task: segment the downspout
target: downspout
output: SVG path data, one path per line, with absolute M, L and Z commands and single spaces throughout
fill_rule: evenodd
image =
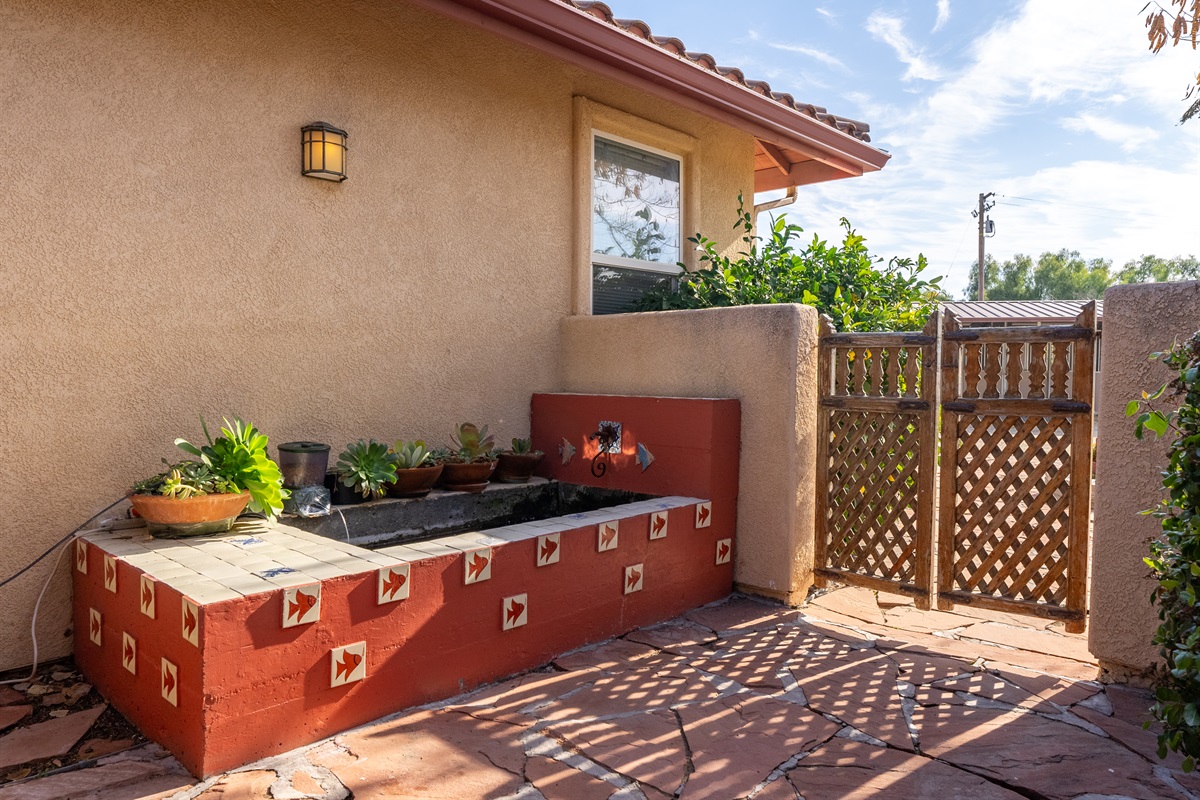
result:
M 787 189 L 786 195 L 782 198 L 754 205 L 753 210 L 755 216 L 763 212 L 791 205 L 795 203 L 797 199 L 797 187 L 792 186 Z

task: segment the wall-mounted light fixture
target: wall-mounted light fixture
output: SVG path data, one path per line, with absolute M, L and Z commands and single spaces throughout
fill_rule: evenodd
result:
M 325 122 L 316 122 L 302 127 L 302 175 L 340 182 L 347 178 L 345 167 L 348 133 Z

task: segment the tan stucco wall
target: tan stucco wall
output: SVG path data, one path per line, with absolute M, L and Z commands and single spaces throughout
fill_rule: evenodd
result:
M 530 393 L 558 389 L 558 322 L 572 310 L 573 282 L 585 265 L 574 263 L 575 97 L 580 96 L 672 130 L 699 143 L 698 228 L 729 238 L 737 193 L 752 191 L 753 143 L 751 137 L 472 28 L 393 2 L 272 3 L 213 0 L 183 3 L 9 1 L 0 5 L 0 100 L 6 131 L 0 235 L 0 486 L 0 578 L 9 575 L 171 456 L 174 436 L 199 437 L 196 414 L 238 413 L 258 424 L 275 442 L 310 437 L 340 445 L 359 436 L 448 438 L 452 423 L 466 419 L 489 423 L 504 438 L 527 431 Z M 299 176 L 299 128 L 321 119 L 350 131 L 349 181 L 338 185 Z M 0 591 L 0 669 L 30 662 L 28 615 L 48 569 L 43 565 Z M 67 651 L 68 583 L 52 585 L 40 614 L 43 656 Z
M 809 306 L 774 305 L 597 317 L 571 317 L 562 322 L 561 385 L 564 391 L 646 395 L 738 398 L 741 402 L 742 423 L 735 582 L 743 589 L 795 603 L 802 602 L 812 582 L 816 462 L 817 312 Z
M 1148 541 L 1161 531 L 1158 520 L 1138 513 L 1153 506 L 1161 498 L 1160 473 L 1167 461 L 1167 443 L 1148 436 L 1139 442 L 1132 434 L 1133 425 L 1123 412 L 1128 401 L 1139 397 L 1142 390 L 1153 390 L 1169 379 L 1169 371 L 1159 363 L 1147 360 L 1150 353 L 1167 349 L 1176 338 L 1183 339 L 1200 328 L 1200 282 L 1118 286 L 1107 290 L 1104 299 L 1104 331 L 1097 457 L 1097 480 L 1093 499 L 1094 521 L 1089 631 L 1089 648 L 1117 679 L 1140 672 L 1158 660 L 1151 639 L 1158 623 L 1156 609 L 1148 600 L 1155 584 L 1142 560 L 1148 553 Z

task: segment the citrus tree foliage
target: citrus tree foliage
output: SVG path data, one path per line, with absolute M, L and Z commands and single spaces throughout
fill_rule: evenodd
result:
M 1160 759 L 1172 751 L 1184 755 L 1184 769 L 1191 772 L 1200 753 L 1200 546 L 1200 331 L 1187 342 L 1175 345 L 1170 351 L 1154 355 L 1173 371 L 1174 378 L 1154 392 L 1127 404 L 1126 415 L 1136 417 L 1134 434 L 1140 438 L 1148 431 L 1171 440 L 1168 467 L 1162 472 L 1166 498 L 1149 512 L 1162 521 L 1162 535 L 1152 542 L 1146 563 L 1159 581 L 1152 598 L 1158 603 L 1160 624 L 1154 639 L 1167 666 L 1156 693 L 1153 712 L 1163 725 L 1157 742 Z
M 1182 42 L 1189 42 L 1193 50 L 1197 49 L 1198 41 L 1200 37 L 1200 0 L 1167 0 L 1167 8 L 1158 2 L 1151 1 L 1143 7 L 1143 11 L 1149 11 L 1145 21 L 1150 50 L 1157 54 L 1169 41 L 1172 46 L 1177 46 Z M 1181 117 L 1180 123 L 1186 122 L 1200 112 L 1200 97 L 1192 101 Z M 1185 102 L 1192 99 L 1200 83 L 1200 74 L 1197 74 L 1195 81 L 1187 86 L 1184 97 Z
M 788 223 L 785 215 L 772 220 L 769 237 L 755 236 L 752 216 L 739 196 L 739 217 L 733 229 L 741 229 L 744 248 L 733 257 L 720 254 L 714 241 L 699 234 L 689 239 L 700 252 L 701 268 L 684 271 L 681 275 L 661 281 L 633 306 L 638 311 L 709 308 L 759 304 L 798 303 L 813 306 L 833 318 L 839 330 L 919 330 L 941 299 L 946 299 L 939 286 L 940 277 L 927 280 L 920 275 L 927 267 L 926 259 L 892 258 L 886 265 L 868 252 L 864 240 L 844 217 L 840 222 L 845 232 L 840 246 L 814 236 L 807 244 L 801 244 L 802 227 Z

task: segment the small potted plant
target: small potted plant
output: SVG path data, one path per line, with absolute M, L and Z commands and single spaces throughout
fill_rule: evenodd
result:
M 432 460 L 433 452 L 427 448 L 425 442 L 419 440 L 409 443 L 397 440 L 392 451 L 396 474 L 395 482 L 387 487 L 388 496 L 411 498 L 424 496 L 429 493 L 443 471 L 443 465 Z
M 542 451 L 532 450 L 532 438 L 513 438 L 511 450 L 499 451 L 497 467 L 492 480 L 497 482 L 508 483 L 527 483 L 545 455 Z
M 443 470 L 439 485 L 451 490 L 478 493 L 485 489 L 496 464 L 496 458 L 492 450 L 494 443 L 494 437 L 490 436 L 486 425 L 480 428 L 471 423 L 461 423 L 454 435 L 450 455 L 443 459 Z
M 272 519 L 280 512 L 287 494 L 278 465 L 267 456 L 268 439 L 253 426 L 236 418 L 232 423 L 226 420 L 220 437 L 213 441 L 203 419 L 201 423 L 208 445 L 198 447 L 183 439 L 175 439 L 176 446 L 199 459 L 167 464 L 167 470 L 135 484 L 129 496 L 134 512 L 146 521 L 150 533 L 161 538 L 176 538 L 228 531 L 233 522 L 247 507 Z
M 387 486 L 396 480 L 396 465 L 387 445 L 372 439 L 368 441 L 362 440 L 348 444 L 338 458 L 335 468 L 337 478 L 332 501 L 337 505 L 351 504 L 384 497 Z

